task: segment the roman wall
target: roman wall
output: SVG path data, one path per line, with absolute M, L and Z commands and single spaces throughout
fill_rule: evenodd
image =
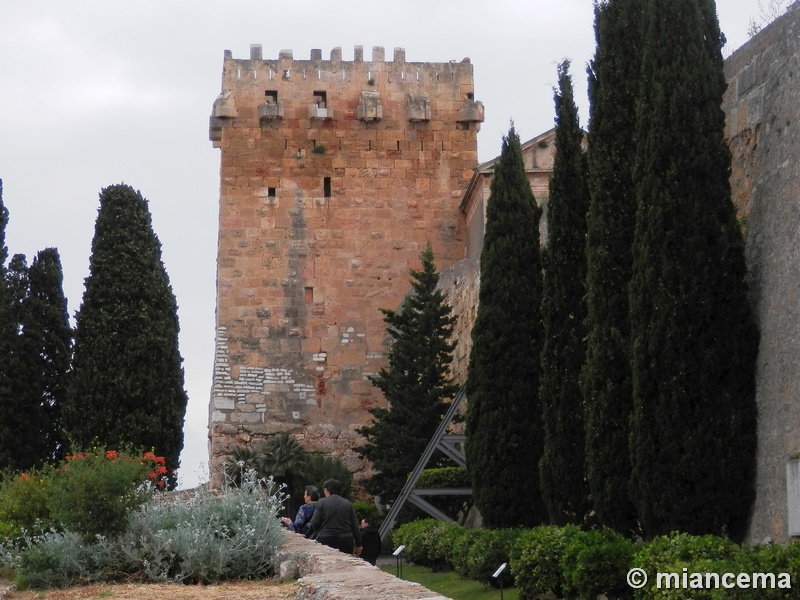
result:
M 345 61 L 338 47 L 324 60 L 320 50 L 312 50 L 309 60 L 294 59 L 292 51 L 281 51 L 277 58 L 263 59 L 261 46 L 253 45 L 248 59 L 235 59 L 225 51 L 221 92 L 213 106 L 208 137 L 221 152 L 215 363 L 209 417 L 211 482 L 220 485 L 222 464 L 235 446 L 257 447 L 273 433 L 287 431 L 299 439 L 307 449 L 341 457 L 356 473 L 364 467 L 352 449 L 360 442 L 356 430 L 370 420 L 368 409 L 385 401 L 367 378 L 385 365 L 386 333 L 381 309 L 397 309 L 408 289 L 409 269 L 419 267 L 419 252 L 431 241 L 439 268 L 451 265 L 464 257 L 465 223 L 458 208 L 477 162 L 477 132 L 483 117 L 483 104 L 474 100 L 473 69 L 469 59 L 439 63 L 406 62 L 404 49 L 396 48 L 390 61 L 381 47 L 374 47 L 369 61 L 357 45 L 353 61 Z
M 760 344 L 757 371 L 757 396 L 759 411 L 758 440 L 757 493 L 748 539 L 754 543 L 787 539 L 787 463 L 800 454 L 800 380 L 797 375 L 800 362 L 800 194 L 800 3 L 795 3 L 785 15 L 763 30 L 726 60 L 725 71 L 729 86 L 723 105 L 727 118 L 727 136 L 733 156 L 731 183 L 733 198 L 746 231 L 746 253 L 749 271 L 751 299 L 760 333 Z

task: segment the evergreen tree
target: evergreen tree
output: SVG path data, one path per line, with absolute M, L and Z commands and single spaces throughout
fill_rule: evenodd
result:
M 14 466 L 14 423 L 13 418 L 15 406 L 11 386 L 11 379 L 9 371 L 10 359 L 16 343 L 16 337 L 17 327 L 8 279 L 6 263 L 8 258 L 8 252 L 5 242 L 5 233 L 9 214 L 3 202 L 2 180 L 0 180 L 0 470 Z
M 430 242 L 420 256 L 422 270 L 411 270 L 411 291 L 398 311 L 382 310 L 391 342 L 387 366 L 371 379 L 372 383 L 382 391 L 388 403 L 388 408 L 375 407 L 369 410 L 375 419 L 370 425 L 360 428 L 358 432 L 366 438 L 366 443 L 355 450 L 364 458 L 372 462 L 376 473 L 364 483 L 367 490 L 381 496 L 382 501 L 391 502 L 397 497 L 448 409 L 448 400 L 456 394 L 457 386 L 450 380 L 449 371 L 454 345 L 451 341 L 455 319 L 442 291 L 438 289 L 439 275 L 436 271 L 432 248 Z
M 170 469 L 177 468 L 183 441 L 183 422 L 187 401 L 178 343 L 179 327 L 176 302 L 161 257 L 161 244 L 153 231 L 147 201 L 130 186 L 122 184 L 108 187 L 101 192 L 90 261 L 90 273 L 85 282 L 85 293 L 77 315 L 73 366 L 64 413 L 66 429 L 72 443 L 80 447 L 86 447 L 96 442 L 110 446 L 130 445 L 164 455 Z
M 588 157 L 590 185 L 590 203 L 587 217 L 586 342 L 587 353 L 581 381 L 585 405 L 586 473 L 594 512 L 601 523 L 622 533 L 629 534 L 638 530 L 636 511 L 630 499 L 629 484 L 631 472 L 629 442 L 631 407 L 630 337 L 628 288 L 632 270 L 632 247 L 636 207 L 633 179 L 635 116 L 641 58 L 641 0 L 611 0 L 595 5 L 596 53 L 590 65 L 589 76 L 590 116 Z
M 3 358 L 4 389 L 5 394 L 0 405 L 0 465 L 16 471 L 27 469 L 38 462 L 37 449 L 41 447 L 39 436 L 40 423 L 38 411 L 34 410 L 27 393 L 28 383 L 36 384 L 34 376 L 30 369 L 30 362 L 24 348 L 23 325 L 28 319 L 25 313 L 25 299 L 28 294 L 28 273 L 25 255 L 17 254 L 11 258 L 5 272 L 5 287 L 6 313 L 8 321 Z
M 646 538 L 678 529 L 693 534 L 728 534 L 737 539 L 744 535 L 753 496 L 756 419 L 754 373 L 757 336 L 746 297 L 743 243 L 730 198 L 730 153 L 723 140 L 724 116 L 720 108 L 725 85 L 721 57 L 722 37 L 718 28 L 713 0 L 652 0 L 647 4 L 640 100 L 637 115 L 635 179 L 637 206 L 630 299 L 632 352 L 633 425 L 631 439 L 633 471 L 631 490 Z
M 72 330 L 70 326 L 66 299 L 63 292 L 63 275 L 59 252 L 54 248 L 48 248 L 37 253 L 28 271 L 29 291 L 25 303 L 25 313 L 28 319 L 23 324 L 22 334 L 27 360 L 31 366 L 32 378 L 27 382 L 26 391 L 30 396 L 32 408 L 38 410 L 40 423 L 39 438 L 41 446 L 36 450 L 37 462 L 59 460 L 65 449 L 62 427 L 61 413 L 66 393 L 66 382 L 71 360 Z
M 582 523 L 588 511 L 588 492 L 585 476 L 585 440 L 582 395 L 579 382 L 581 368 L 586 356 L 585 333 L 586 216 L 588 207 L 588 188 L 585 153 L 582 148 L 583 135 L 573 97 L 572 79 L 569 73 L 569 60 L 558 66 L 559 89 L 555 93 L 556 127 L 556 152 L 552 176 L 549 185 L 548 220 L 548 239 L 543 283 L 542 314 L 544 333 L 540 387 L 543 431 L 543 454 L 540 462 L 541 492 L 552 524 Z
M 488 200 L 486 229 L 481 259 L 481 281 L 477 316 L 472 332 L 472 344 L 467 381 L 466 450 L 475 503 L 488 527 L 534 526 L 546 522 L 546 511 L 542 501 L 538 466 L 542 451 L 541 412 L 538 395 L 542 338 L 541 308 L 542 288 L 541 262 L 538 231 L 541 212 L 535 201 L 525 172 L 519 139 L 512 124 L 507 137 L 503 139 L 501 155 L 495 167 Z

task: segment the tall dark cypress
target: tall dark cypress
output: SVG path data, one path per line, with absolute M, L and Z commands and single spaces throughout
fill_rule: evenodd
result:
M 593 509 L 600 523 L 628 535 L 638 530 L 636 511 L 630 499 L 629 486 L 631 471 L 629 445 L 631 406 L 631 367 L 628 288 L 632 270 L 632 247 L 636 206 L 633 177 L 636 100 L 638 96 L 641 55 L 641 17 L 643 6 L 642 0 L 610 0 L 595 6 L 596 52 L 589 69 L 590 118 L 588 155 L 590 186 L 590 201 L 587 219 L 587 301 L 587 353 L 582 375 L 582 386 L 585 402 L 586 470 Z
M 9 360 L 16 343 L 17 326 L 9 284 L 6 264 L 8 257 L 8 251 L 5 242 L 5 235 L 9 214 L 3 202 L 3 191 L 2 180 L 0 180 L 0 470 L 6 468 L 14 466 L 14 423 L 13 419 L 15 408 L 9 370 L 10 364 Z
M 495 167 L 488 200 L 486 229 L 481 259 L 481 280 L 477 316 L 472 332 L 472 343 L 466 388 L 468 403 L 466 419 L 466 451 L 475 503 L 488 527 L 532 526 L 545 522 L 547 517 L 541 496 L 538 466 L 542 451 L 541 408 L 538 395 L 542 338 L 541 308 L 542 286 L 541 263 L 538 232 L 541 210 L 536 204 L 525 172 L 519 139 L 512 125 L 503 141 L 501 155 Z
M 77 317 L 73 367 L 64 414 L 67 432 L 75 446 L 86 447 L 96 440 L 111 447 L 127 444 L 164 455 L 169 469 L 177 468 L 183 441 L 183 423 L 187 401 L 181 357 L 178 348 L 179 327 L 176 302 L 161 257 L 161 245 L 153 230 L 147 202 L 140 193 L 129 186 L 122 184 L 102 189 L 84 295 Z
M 368 491 L 381 496 L 382 501 L 391 502 L 397 497 L 448 409 L 448 400 L 454 397 L 458 387 L 451 380 L 449 372 L 454 346 L 451 340 L 455 318 L 443 292 L 437 288 L 439 277 L 435 265 L 432 247 L 429 243 L 420 255 L 422 270 L 411 270 L 411 291 L 398 311 L 383 310 L 387 331 L 392 340 L 388 356 L 388 367 L 382 368 L 371 382 L 382 391 L 388 403 L 388 408 L 377 407 L 370 410 L 375 420 L 369 425 L 358 430 L 368 441 L 356 450 L 359 454 L 372 462 L 377 473 L 364 483 Z
M 29 292 L 25 301 L 27 320 L 23 325 L 23 334 L 33 377 L 28 383 L 27 390 L 34 406 L 39 411 L 41 424 L 39 435 L 42 446 L 37 451 L 39 461 L 52 461 L 60 459 L 64 455 L 66 441 L 63 436 L 63 426 L 61 414 L 66 394 L 66 381 L 71 361 L 72 341 L 72 330 L 70 325 L 66 298 L 63 292 L 63 273 L 58 249 L 48 248 L 37 253 L 28 271 Z
M 574 101 L 569 60 L 558 66 L 559 89 L 555 92 L 556 132 L 556 151 L 553 173 L 549 186 L 547 251 L 545 255 L 542 312 L 544 335 L 540 389 L 544 442 L 540 468 L 542 495 L 552 524 L 582 523 L 588 511 L 588 491 L 585 476 L 585 444 L 583 402 L 579 381 L 580 372 L 586 356 L 585 333 L 586 216 L 588 207 L 588 186 L 585 154 L 582 147 L 583 135 Z
M 725 86 L 721 55 L 722 41 L 712 0 L 652 0 L 647 3 L 640 99 L 637 115 L 636 177 L 637 207 L 630 300 L 631 316 L 633 405 L 632 452 L 633 473 L 631 490 L 646 538 L 677 529 L 695 534 L 724 532 L 737 539 L 743 537 L 753 497 L 756 420 L 754 373 L 757 337 L 746 296 L 743 243 L 729 195 L 730 153 L 723 140 L 724 116 L 720 107 Z

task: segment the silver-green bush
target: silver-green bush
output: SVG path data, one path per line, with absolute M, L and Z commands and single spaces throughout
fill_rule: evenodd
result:
M 160 582 L 212 583 L 224 580 L 265 578 L 274 575 L 276 556 L 285 536 L 278 517 L 285 494 L 270 480 L 258 480 L 254 473 L 248 473 L 239 488 L 228 488 L 218 495 L 201 489 L 186 503 L 171 499 L 161 494 L 132 513 L 127 531 L 115 538 L 97 537 L 89 544 L 76 533 L 51 531 L 39 536 L 23 538 L 22 542 L 13 548 L 6 546 L 0 553 L 0 563 L 15 570 L 18 585 L 26 587 L 64 587 L 78 582 L 109 581 L 134 578 L 143 581 Z

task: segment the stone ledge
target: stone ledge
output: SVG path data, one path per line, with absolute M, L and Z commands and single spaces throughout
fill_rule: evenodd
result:
M 358 558 L 350 556 L 295 534 L 288 534 L 284 545 L 278 554 L 279 574 L 280 579 L 296 579 L 300 586 L 296 600 L 449 600 L 448 598 L 437 594 L 418 584 L 399 579 Z

